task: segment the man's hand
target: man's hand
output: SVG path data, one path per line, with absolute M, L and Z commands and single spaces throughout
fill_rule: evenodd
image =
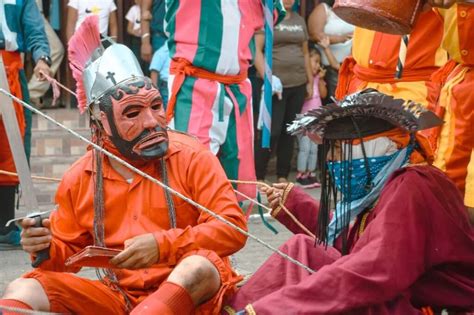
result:
M 140 235 L 127 240 L 124 243 L 125 249 L 109 261 L 111 263 L 119 268 L 126 269 L 140 269 L 149 267 L 159 261 L 159 250 L 153 233 Z
M 272 93 L 273 95 L 276 94 L 278 99 L 281 100 L 282 98 L 283 87 L 282 84 L 281 80 L 276 76 L 274 75 L 272 75 Z
M 51 70 L 47 63 L 46 62 L 42 60 L 38 60 L 38 61 L 34 69 L 34 73 L 39 81 L 45 81 L 46 79 L 46 77 L 42 74 L 44 73 L 48 74 L 50 76 L 52 75 Z
M 428 0 L 427 3 L 428 4 L 434 7 L 447 8 L 451 7 L 451 6 L 457 2 L 457 0 Z
M 306 97 L 305 99 L 307 100 L 312 98 L 313 96 L 314 91 L 313 90 L 313 83 L 307 83 L 306 86 Z
M 50 219 L 43 219 L 42 223 L 43 227 L 34 227 L 35 223 L 35 219 L 31 218 L 26 218 L 21 221 L 22 230 L 21 235 L 21 243 L 24 250 L 29 253 L 33 254 L 49 247 L 52 239 L 52 235 L 50 229 Z
M 322 144 L 322 142 L 323 142 L 321 137 L 314 133 L 310 132 L 306 132 L 306 134 L 305 135 L 309 137 L 311 141 L 315 143 L 316 144 Z
M 333 38 L 334 42 L 332 43 L 344 43 L 349 40 L 352 39 L 353 35 L 350 33 L 345 33 L 347 34 L 337 35 L 333 35 Z
M 280 204 L 282 200 L 283 192 L 286 187 L 289 183 L 276 183 L 270 188 L 263 186 L 259 189 L 264 193 L 265 193 L 269 204 L 270 204 L 271 208 L 273 209 L 277 208 Z
M 319 45 L 325 49 L 329 48 L 330 44 L 330 41 L 329 36 L 324 36 L 318 43 Z
M 323 80 L 325 76 L 327 71 L 325 68 L 321 67 L 320 68 L 318 74 L 321 81 L 322 78 Z
M 152 57 L 152 45 L 151 45 L 149 40 L 146 41 L 142 40 L 141 49 L 141 57 L 144 61 L 149 62 L 151 61 Z

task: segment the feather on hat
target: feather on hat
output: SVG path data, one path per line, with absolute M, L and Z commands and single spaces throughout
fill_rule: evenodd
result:
M 99 18 L 95 15 L 91 15 L 86 18 L 75 32 L 69 41 L 68 46 L 68 52 L 69 64 L 72 71 L 72 75 L 76 81 L 76 91 L 78 102 L 78 107 L 82 115 L 87 107 L 87 100 L 86 93 L 83 82 L 83 72 L 88 62 L 91 58 L 95 50 L 101 46 L 101 43 L 99 27 Z

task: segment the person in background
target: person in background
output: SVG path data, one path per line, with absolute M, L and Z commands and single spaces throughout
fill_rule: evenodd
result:
M 326 80 L 328 91 L 327 97 L 323 100 L 323 104 L 333 103 L 331 98 L 335 95 L 336 85 L 337 87 L 339 65 L 346 57 L 350 55 L 352 46 L 352 37 L 354 29 L 353 25 L 349 24 L 341 19 L 333 12 L 332 7 L 334 3 L 334 0 L 322 0 L 320 4 L 318 4 L 308 18 L 308 29 L 311 39 L 319 43 L 324 37 L 328 36 L 330 40 L 330 49 L 337 61 L 337 63 L 332 65 L 328 59 L 323 53 L 322 58 L 322 65 L 327 69 Z
M 374 88 L 381 92 L 400 98 L 412 100 L 425 106 L 436 103 L 440 89 L 440 84 L 431 80 L 431 75 L 447 62 L 447 52 L 441 47 L 443 36 L 443 22 L 441 17 L 430 8 L 426 8 L 420 14 L 410 36 L 403 72 L 401 78 L 395 78 L 396 69 L 400 50 L 401 36 L 368 30 L 357 26 L 354 32 L 352 52 L 351 56 L 345 59 L 339 72 L 339 81 L 335 97 L 341 99 L 347 95 L 366 88 Z
M 141 6 L 141 0 L 135 0 L 135 5 L 131 6 L 125 17 L 128 22 L 127 25 L 127 32 L 130 36 L 130 45 L 129 47 L 133 52 L 137 58 L 140 63 L 140 65 L 145 74 L 149 73 L 148 72 L 148 65 L 141 57 L 141 9 L 140 4 Z
M 49 43 L 50 49 L 51 62 L 52 62 L 50 69 L 53 76 L 56 74 L 63 59 L 64 55 L 64 48 L 58 36 L 47 20 L 43 11 L 43 1 L 39 0 L 35 0 L 38 6 L 42 15 L 43 19 L 44 26 L 47 38 Z M 37 76 L 32 76 L 28 84 L 28 88 L 30 95 L 30 102 L 38 108 L 42 108 L 45 106 L 44 102 L 43 97 L 50 87 L 50 83 L 44 80 L 40 81 Z
M 320 185 L 317 181 L 316 173 L 318 145 L 312 142 L 308 136 L 304 135 L 298 135 L 297 175 L 296 176 L 296 182 L 305 188 L 319 187 Z M 301 113 L 303 114 L 309 111 L 322 107 L 321 98 L 327 97 L 327 89 L 324 77 L 326 73 L 325 69 L 321 67 L 321 53 L 316 47 L 312 46 L 309 50 L 310 61 L 313 75 L 313 96 L 305 101 Z M 329 47 L 329 39 L 326 38 L 325 42 Z
M 150 62 L 154 54 L 166 41 L 167 37 L 164 30 L 164 22 L 166 9 L 165 0 L 141 0 L 141 59 L 147 62 Z
M 434 164 L 448 175 L 456 184 L 464 198 L 464 203 L 470 215 L 471 224 L 474 225 L 474 88 L 474 43 L 473 39 L 474 21 L 474 4 L 462 1 L 450 0 L 439 1 L 432 0 L 428 2 L 435 6 L 442 6 L 446 8 L 437 8 L 438 12 L 444 20 L 443 45 L 452 59 L 438 72 L 447 74 L 442 82 L 443 84 L 438 101 L 434 110 L 446 123 L 439 129 L 435 139 L 437 148 Z
M 117 8 L 113 0 L 69 0 L 68 5 L 67 26 L 66 33 L 68 42 L 74 32 L 81 24 L 87 16 L 96 15 L 99 17 L 99 29 L 101 34 L 105 36 L 109 36 L 113 38 L 117 38 L 118 30 L 117 17 L 116 12 Z
M 21 54 L 30 51 L 35 64 L 34 73 L 40 80 L 45 80 L 41 73 L 50 74 L 50 67 L 51 63 L 50 50 L 43 24 L 43 19 L 37 5 L 34 0 L 21 0 L 16 1 L 0 2 L 0 56 L 3 60 L 8 81 L 10 92 L 29 103 L 29 96 L 26 77 L 23 67 Z M 20 232 L 15 225 L 5 226 L 6 222 L 15 217 L 15 193 L 19 182 L 17 177 L 0 175 L 0 250 L 19 246 Z M 26 155 L 29 157 L 31 144 L 31 112 L 18 103 L 13 102 L 19 127 L 23 136 Z M 0 117 L 0 170 L 12 172 L 16 171 L 3 123 Z
M 294 137 L 286 133 L 285 126 L 293 121 L 297 114 L 301 112 L 305 97 L 311 98 L 313 94 L 313 77 L 308 50 L 308 35 L 304 19 L 297 13 L 291 10 L 294 4 L 295 0 L 284 0 L 283 3 L 287 13 L 283 21 L 274 28 L 273 63 L 273 75 L 280 79 L 283 86 L 282 97 L 274 96 L 272 107 L 271 136 L 271 149 L 263 149 L 260 142 L 255 149 L 255 164 L 257 180 L 263 181 L 266 175 L 267 167 L 272 151 L 276 149 L 277 161 L 277 177 L 279 182 L 287 182 L 293 155 Z M 264 60 L 263 53 L 265 38 L 264 32 L 258 32 L 255 37 L 256 48 L 255 63 L 259 75 L 263 78 L 264 72 Z
M 171 60 L 169 54 L 168 46 L 166 41 L 153 55 L 149 70 L 150 70 L 150 77 L 152 81 L 158 88 L 163 99 L 163 104 L 166 111 L 168 100 L 168 83 L 170 63 Z
M 261 0 L 234 1 L 188 1 L 168 0 L 166 4 L 166 33 L 169 34 L 168 45 L 171 59 L 169 83 L 170 91 L 167 109 L 167 118 L 170 128 L 189 133 L 195 136 L 219 158 L 230 180 L 255 181 L 253 136 L 253 121 L 251 96 L 252 88 L 247 76 L 248 69 L 253 56 L 252 43 L 256 32 L 264 27 L 264 10 Z M 281 0 L 274 0 L 273 24 L 278 24 L 284 17 L 285 11 Z M 237 184 L 236 189 L 249 196 L 256 196 L 256 187 L 252 184 Z

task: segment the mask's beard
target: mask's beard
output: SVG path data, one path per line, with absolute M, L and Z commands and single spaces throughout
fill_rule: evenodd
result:
M 114 120 L 112 107 L 106 111 L 107 119 L 109 122 L 112 134 L 109 138 L 120 153 L 122 155 L 126 158 L 133 161 L 144 161 L 156 159 L 162 157 L 166 154 L 168 147 L 168 135 L 165 127 L 158 126 L 152 130 L 143 130 L 143 132 L 131 141 L 124 140 L 119 134 Z

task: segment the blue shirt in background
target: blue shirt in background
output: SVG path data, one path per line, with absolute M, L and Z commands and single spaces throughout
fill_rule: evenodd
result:
M 153 55 L 153 57 L 150 64 L 150 71 L 155 71 L 159 72 L 160 76 L 160 80 L 167 81 L 168 81 L 169 75 L 170 61 L 170 57 L 168 47 L 169 46 L 165 44 L 160 47 Z

